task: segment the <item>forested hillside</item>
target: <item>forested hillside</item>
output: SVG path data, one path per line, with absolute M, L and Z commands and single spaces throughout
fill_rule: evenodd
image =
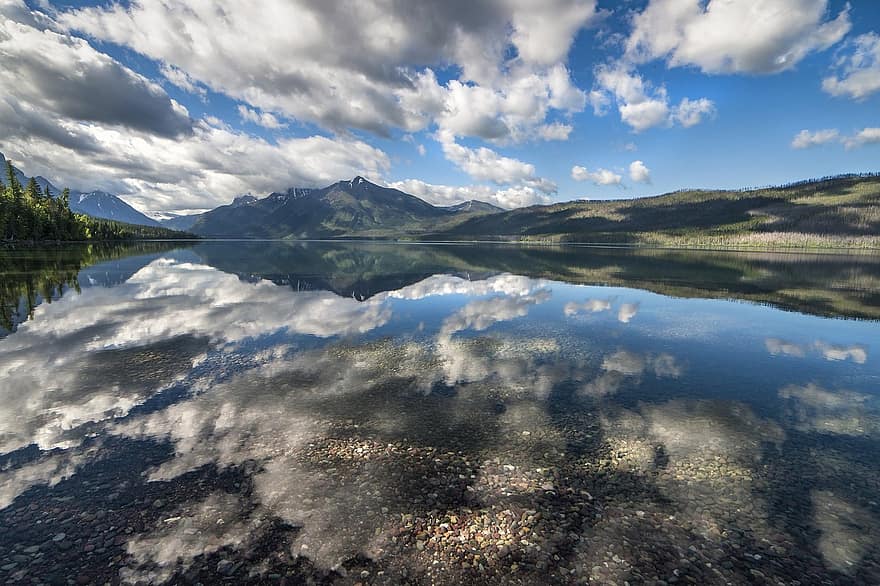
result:
M 25 186 L 21 184 L 10 161 L 6 161 L 4 179 L 0 181 L 0 239 L 8 242 L 23 241 L 73 241 L 96 240 L 120 240 L 154 238 L 177 238 L 190 236 L 186 233 L 155 227 L 129 224 L 96 218 L 73 212 L 70 208 L 70 191 L 66 188 L 59 194 L 51 193 L 49 187 L 42 189 L 34 178 L 30 178 Z

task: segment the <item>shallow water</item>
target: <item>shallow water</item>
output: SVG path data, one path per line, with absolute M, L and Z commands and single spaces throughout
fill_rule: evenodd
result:
M 880 257 L 616 250 L 599 248 L 341 243 L 206 242 L 178 247 L 148 242 L 131 248 L 78 247 L 0 253 L 0 579 L 7 582 L 280 583 L 718 583 L 880 584 L 880 401 Z

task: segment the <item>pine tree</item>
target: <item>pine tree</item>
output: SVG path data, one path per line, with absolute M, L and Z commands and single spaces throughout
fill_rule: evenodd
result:
M 7 159 L 6 164 L 6 171 L 8 186 L 7 190 L 10 210 L 7 225 L 7 237 L 15 238 L 19 237 L 22 229 L 21 222 L 25 214 L 22 188 L 15 174 L 14 168 L 11 162 Z
M 7 197 L 7 186 L 0 179 L 0 239 L 6 238 L 7 232 L 8 220 L 9 218 L 11 205 Z
M 36 240 L 43 238 L 44 212 L 42 204 L 42 192 L 34 177 L 30 177 L 24 191 L 24 209 L 22 215 L 22 234 L 20 238 Z

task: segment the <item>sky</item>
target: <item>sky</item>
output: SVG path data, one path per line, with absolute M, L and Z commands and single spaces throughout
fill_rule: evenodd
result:
M 469 0 L 153 0 L 86 2 L 0 0 L 0 150 L 29 175 L 42 174 L 59 186 L 116 193 L 137 208 L 150 213 L 188 213 L 217 207 L 246 192 L 259 196 L 293 187 L 318 187 L 360 175 L 442 206 L 476 198 L 509 208 L 577 199 L 633 198 L 692 187 L 735 188 L 768 185 L 840 173 L 880 171 L 880 6 L 875 0 Z

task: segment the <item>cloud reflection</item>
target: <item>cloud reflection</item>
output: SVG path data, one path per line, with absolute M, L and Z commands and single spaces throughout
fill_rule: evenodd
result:
M 871 435 L 880 432 L 880 419 L 876 410 L 872 405 L 872 396 L 848 390 L 828 390 L 814 383 L 804 385 L 789 385 L 779 390 L 778 394 L 780 398 L 786 400 L 786 413 L 794 428 L 805 431 L 855 436 Z
M 618 312 L 617 318 L 620 323 L 629 323 L 637 314 L 641 303 L 637 302 L 635 303 L 626 303 L 622 304 Z
M 579 313 L 598 313 L 610 310 L 612 303 L 612 299 L 589 299 L 582 303 L 569 302 L 564 306 L 563 311 L 566 316 L 573 316 Z

